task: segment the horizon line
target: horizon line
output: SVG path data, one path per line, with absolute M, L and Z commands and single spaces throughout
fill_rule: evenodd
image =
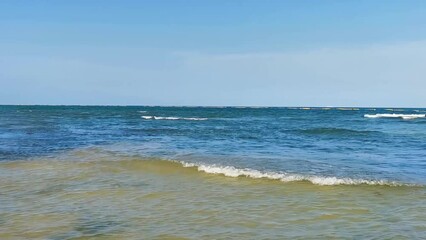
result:
M 415 108 L 425 109 L 426 107 L 406 107 L 384 106 L 313 106 L 303 105 L 295 106 L 297 105 L 289 106 L 278 106 L 256 105 L 148 105 L 126 104 L 128 105 L 122 104 L 0 104 L 0 106 L 50 106 L 55 107 L 53 106 L 86 107 L 168 107 L 197 108 L 302 108 L 300 109 L 307 108 L 330 108 L 334 109 L 343 108 L 352 108 L 350 109 L 358 108 L 362 109 L 371 108 L 377 108 L 382 109 L 380 108 L 387 109 L 385 108 L 394 109 L 417 109 Z

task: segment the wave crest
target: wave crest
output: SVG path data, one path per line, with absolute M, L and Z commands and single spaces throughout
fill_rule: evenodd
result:
M 365 114 L 364 117 L 369 118 L 401 118 L 405 120 L 420 118 L 425 118 L 426 116 L 426 114 L 398 114 L 392 113 L 394 114 Z
M 235 167 L 229 166 L 208 165 L 183 162 L 181 161 L 182 166 L 187 167 L 196 168 L 198 171 L 203 172 L 210 174 L 220 174 L 229 177 L 246 177 L 256 179 L 263 179 L 278 180 L 284 182 L 294 182 L 307 181 L 313 184 L 318 185 L 326 186 L 339 185 L 371 185 L 394 186 L 409 186 L 409 184 L 404 184 L 392 181 L 380 180 L 353 179 L 351 178 L 342 178 L 322 176 L 309 176 L 298 174 L 293 174 L 277 172 L 263 172 L 258 170 L 250 169 L 240 169 Z
M 188 117 L 170 117 L 152 116 L 140 116 L 144 119 L 151 120 L 149 119 L 160 120 L 184 120 L 195 121 L 199 121 L 208 120 L 208 118 L 204 118 Z

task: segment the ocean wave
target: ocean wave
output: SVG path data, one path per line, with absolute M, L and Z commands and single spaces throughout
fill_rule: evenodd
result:
M 208 118 L 204 118 L 188 117 L 170 117 L 152 116 L 140 116 L 143 118 L 149 120 L 149 119 L 158 120 L 184 120 L 195 121 L 199 121 L 208 120 Z
M 278 180 L 284 182 L 299 182 L 306 181 L 316 185 L 326 186 L 339 185 L 370 185 L 393 186 L 415 186 L 411 184 L 398 183 L 394 181 L 380 180 L 354 179 L 350 178 L 343 178 L 323 176 L 306 175 L 296 174 L 292 174 L 281 172 L 264 172 L 257 170 L 247 168 L 243 169 L 238 168 L 231 166 L 206 165 L 204 164 L 188 163 L 183 161 L 176 161 L 184 167 L 197 169 L 197 171 L 206 173 L 211 174 L 216 174 L 223 175 L 227 177 L 246 177 L 256 179 L 263 179 Z
M 398 109 L 397 109 L 388 108 L 384 110 L 388 111 L 404 111 L 404 109 Z
M 337 108 L 337 110 L 348 111 L 357 111 L 361 109 L 357 108 L 350 108 L 341 107 Z
M 235 178 L 242 177 L 253 179 L 279 181 L 285 183 L 290 183 L 305 182 L 316 185 L 325 186 L 350 185 L 393 186 L 394 187 L 424 187 L 425 185 L 421 184 L 384 179 L 372 179 L 348 177 L 328 176 L 314 174 L 290 173 L 283 171 L 265 171 L 249 168 L 239 168 L 234 166 L 183 160 L 189 156 L 181 156 L 177 158 L 167 158 L 136 155 L 128 155 L 128 150 L 124 151 L 117 149 L 108 149 L 93 147 L 92 148 L 72 151 L 59 159 L 75 160 L 77 161 L 92 162 L 105 161 L 122 162 L 127 166 L 131 163 L 141 164 L 149 168 L 155 169 L 160 169 L 161 173 L 166 173 L 170 171 L 176 171 L 184 174 L 190 172 L 180 171 L 186 169 L 190 171 Z
M 357 130 L 342 128 L 313 128 L 311 129 L 307 129 L 301 130 L 299 131 L 306 134 L 317 135 L 323 135 L 321 134 L 330 135 L 366 135 L 374 133 L 381 133 L 377 131 L 361 130 Z
M 364 117 L 369 118 L 401 118 L 405 120 L 407 120 L 419 118 L 425 118 L 426 116 L 426 114 L 398 114 L 392 113 L 394 114 L 365 114 Z

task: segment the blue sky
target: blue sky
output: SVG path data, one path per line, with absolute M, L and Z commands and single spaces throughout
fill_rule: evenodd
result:
M 426 1 L 266 1 L 177 1 L 36 1 L 2 0 L 0 6 L 0 104 L 77 104 L 148 105 L 239 105 L 262 106 L 371 106 L 426 107 Z

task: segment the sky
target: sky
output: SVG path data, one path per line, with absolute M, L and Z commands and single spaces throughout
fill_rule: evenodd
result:
M 426 1 L 400 0 L 337 0 L 333 1 L 293 0 L 255 0 L 204 0 L 160 0 L 154 1 L 104 0 L 42 1 L 0 0 L 0 104 L 106 105 L 239 106 L 305 106 L 426 107 Z

